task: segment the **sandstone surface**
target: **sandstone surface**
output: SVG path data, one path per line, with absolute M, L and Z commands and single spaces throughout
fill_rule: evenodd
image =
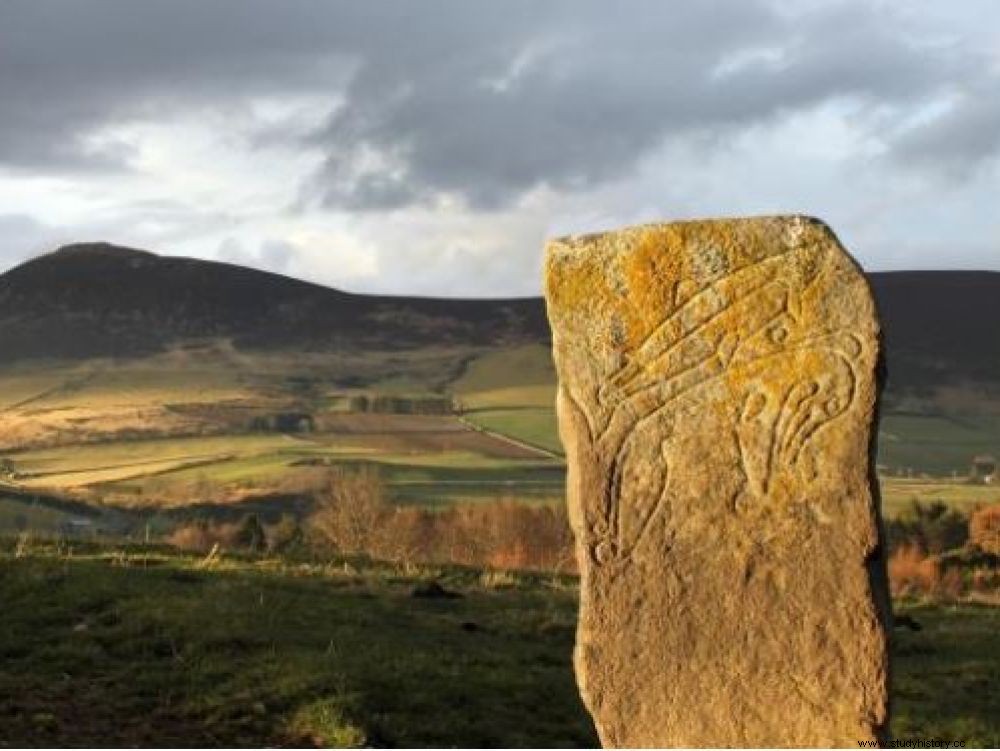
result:
M 878 323 L 867 281 L 829 229 L 816 219 L 794 216 L 659 224 L 552 241 L 547 248 L 546 293 L 559 385 L 557 406 L 568 463 L 568 500 L 582 577 L 575 665 L 579 687 L 605 746 L 851 746 L 881 737 L 887 721 L 887 599 L 871 453 L 877 397 Z

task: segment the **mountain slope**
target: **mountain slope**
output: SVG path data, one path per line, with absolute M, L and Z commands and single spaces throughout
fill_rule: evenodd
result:
M 990 385 L 999 392 L 1000 378 L 1000 272 L 922 271 L 913 272 L 873 273 L 870 278 L 881 316 L 890 383 L 897 389 L 921 392 L 944 385 Z
M 462 300 L 355 295 L 270 273 L 228 264 L 171 257 L 105 244 L 71 245 L 0 274 L 0 351 L 5 362 L 45 358 L 79 359 L 92 357 L 145 355 L 163 351 L 178 341 L 227 338 L 242 350 L 405 350 L 449 345 L 502 348 L 549 341 L 544 306 L 540 299 Z M 930 272 L 871 273 L 870 279 L 880 309 L 892 393 L 930 396 L 943 386 L 954 385 L 1000 394 L 1000 274 L 994 272 Z
M 464 301 L 355 295 L 270 273 L 228 264 L 170 257 L 104 244 L 71 245 L 0 274 L 0 349 L 7 361 L 42 358 L 75 358 L 146 355 L 162 350 L 178 340 L 227 337 L 242 349 L 405 349 L 430 345 L 516 343 L 545 337 L 544 311 L 537 300 Z

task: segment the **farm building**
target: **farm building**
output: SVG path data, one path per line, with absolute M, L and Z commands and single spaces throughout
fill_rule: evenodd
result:
M 998 466 L 998 461 L 994 456 L 985 454 L 973 457 L 971 472 L 971 479 L 975 482 L 986 484 L 992 484 L 997 480 Z

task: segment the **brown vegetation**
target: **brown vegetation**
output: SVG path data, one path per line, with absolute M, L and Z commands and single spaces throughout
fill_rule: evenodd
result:
M 351 469 L 333 466 L 324 472 L 320 490 L 315 491 L 315 509 L 304 528 L 289 514 L 273 525 L 262 525 L 254 514 L 238 522 L 215 522 L 199 520 L 178 526 L 165 541 L 187 552 L 206 552 L 217 546 L 221 549 L 251 552 L 264 550 L 279 551 L 304 543 L 346 555 L 358 555 L 403 564 L 427 563 L 478 566 L 493 569 L 543 570 L 569 573 L 576 571 L 572 536 L 563 506 L 530 505 L 510 499 L 454 506 L 443 510 L 393 505 L 389 500 L 383 481 L 374 467 Z M 310 482 L 319 482 L 314 473 Z
M 968 521 L 968 532 L 962 545 L 943 551 L 927 544 L 926 530 L 918 528 L 912 536 L 896 541 L 888 566 L 891 593 L 896 597 L 916 597 L 947 601 L 968 598 L 993 602 L 1000 600 L 1000 569 L 998 563 L 997 535 L 1000 530 L 1000 504 L 976 510 Z
M 985 552 L 1000 555 L 1000 503 L 979 509 L 972 514 L 969 525 L 969 541 Z
M 916 545 L 904 545 L 895 550 L 888 563 L 891 593 L 895 597 L 929 596 L 937 599 L 954 600 L 959 598 L 963 592 L 964 586 L 960 570 L 954 567 L 944 568 L 939 556 L 934 555 L 928 556 Z
M 538 570 L 576 573 L 572 534 L 562 505 L 532 505 L 512 499 L 457 505 L 440 510 L 392 504 L 376 467 L 307 467 L 288 480 L 288 488 L 314 495 L 314 510 L 304 525 L 289 513 L 276 524 L 263 525 L 252 515 L 239 522 L 212 522 L 201 520 L 178 526 L 166 540 L 182 550 L 206 552 L 217 546 L 225 551 L 283 551 L 306 544 L 315 550 L 330 549 L 344 555 L 358 555 L 403 564 L 451 564 L 477 566 L 495 570 Z M 918 597 L 949 601 L 970 597 L 995 599 L 1000 591 L 1000 573 L 996 565 L 1000 504 L 979 510 L 968 520 L 957 513 L 940 514 L 936 508 L 917 514 L 914 521 L 897 525 L 888 566 L 891 592 L 896 597 Z M 968 534 L 955 530 L 957 518 L 967 524 Z M 942 549 L 947 543 L 967 540 L 949 550 Z
M 373 468 L 350 470 L 332 468 L 326 489 L 318 495 L 315 511 L 310 521 L 312 528 L 339 552 L 347 554 L 364 554 L 380 559 L 409 563 L 415 562 L 448 563 L 508 569 L 536 569 L 566 571 L 574 569 L 572 537 L 563 507 L 531 506 L 511 500 L 457 506 L 439 511 L 416 507 L 397 507 L 388 502 L 382 480 Z
M 301 536 L 298 522 L 290 515 L 283 516 L 276 524 L 264 526 L 256 514 L 249 514 L 238 522 L 210 522 L 203 519 L 177 526 L 165 539 L 168 543 L 181 550 L 202 553 L 217 549 L 236 550 L 247 552 L 278 551 L 299 540 Z

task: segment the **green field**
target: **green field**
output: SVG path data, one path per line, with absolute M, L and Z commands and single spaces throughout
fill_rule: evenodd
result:
M 502 497 L 550 498 L 561 494 L 562 468 L 549 449 L 559 447 L 543 436 L 551 415 L 543 415 L 525 428 L 516 421 L 486 415 L 486 426 L 447 415 L 343 414 L 344 398 L 356 394 L 422 397 L 437 394 L 446 401 L 452 392 L 480 405 L 510 397 L 489 397 L 493 352 L 477 359 L 466 350 L 425 350 L 416 353 L 252 354 L 240 353 L 224 342 L 213 342 L 136 360 L 19 365 L 0 370 L 0 480 L 21 489 L 134 508 L 159 508 L 193 502 L 229 503 L 264 493 L 298 491 L 323 465 L 373 463 L 379 466 L 396 501 L 435 504 Z M 294 435 L 254 432 L 255 418 L 284 412 L 311 414 L 314 432 Z M 531 365 L 542 361 L 540 347 L 519 354 L 528 383 L 514 383 L 531 405 L 547 399 L 528 392 L 549 389 L 546 372 Z M 530 441 L 517 437 L 527 431 Z
M 541 345 L 530 345 L 510 350 L 487 354 L 473 361 L 461 378 L 453 384 L 453 388 L 463 407 L 465 420 L 486 430 L 505 435 L 556 454 L 563 454 L 556 426 L 555 407 L 555 374 L 549 350 Z
M 467 419 L 486 428 L 561 453 L 554 410 L 555 392 L 555 374 L 548 348 L 535 345 L 485 355 L 473 361 L 462 378 L 455 382 L 454 388 L 467 410 Z M 883 415 L 880 426 L 878 462 L 888 474 L 905 477 L 927 475 L 944 478 L 963 478 L 968 475 L 973 457 L 980 454 L 1000 455 L 1000 417 L 995 414 L 943 413 L 936 411 L 925 414 L 889 412 Z
M 0 481 L 33 491 L 135 509 L 175 508 L 189 503 L 231 505 L 259 495 L 306 492 L 326 465 L 373 463 L 379 468 L 396 502 L 436 505 L 515 497 L 534 502 L 551 502 L 562 497 L 563 466 L 554 410 L 554 372 L 549 348 L 538 344 L 493 351 L 447 350 L 400 353 L 321 354 L 241 353 L 225 342 L 209 342 L 138 360 L 18 365 L 0 369 L 0 447 Z M 965 482 L 972 455 L 1000 452 L 1000 420 L 986 415 L 967 417 L 909 414 L 885 414 L 878 437 L 885 516 L 894 517 L 914 501 L 942 501 L 965 512 L 1000 499 L 1000 490 Z M 438 396 L 455 402 L 459 415 L 357 414 L 343 412 L 346 397 L 359 394 Z M 313 415 L 314 433 L 252 432 L 252 415 L 280 414 L 283 410 Z
M 574 685 L 571 663 L 577 605 L 574 580 L 483 573 L 472 569 L 420 569 L 407 572 L 358 562 L 225 559 L 209 567 L 161 548 L 105 549 L 79 544 L 72 550 L 41 544 L 17 547 L 8 539 L 0 547 L 0 746 L 231 746 L 312 745 L 478 747 L 594 747 L 597 741 Z M 896 631 L 893 735 L 965 741 L 968 747 L 1000 745 L 1000 622 L 1000 608 L 903 604 L 900 609 L 920 621 L 921 632 Z M 463 597 L 443 600 L 414 599 L 413 586 L 433 576 Z
M 973 485 L 963 482 L 951 482 L 943 480 L 912 480 L 897 478 L 885 478 L 881 481 L 882 509 L 887 519 L 897 517 L 916 501 L 924 505 L 940 502 L 967 515 L 979 507 L 1000 503 L 1000 487 L 992 486 Z
M 452 391 L 461 399 L 466 409 L 471 410 L 515 406 L 553 406 L 555 399 L 555 373 L 549 349 L 541 345 L 527 345 L 510 349 L 487 353 L 471 361 L 462 374 L 451 386 Z
M 156 507 L 183 504 L 187 495 L 193 501 L 236 501 L 255 492 L 280 492 L 298 476 L 321 474 L 322 465 L 376 464 L 392 492 L 401 502 L 422 499 L 434 504 L 455 497 L 560 494 L 564 471 L 560 462 L 539 454 L 534 455 L 460 426 L 457 431 L 449 431 L 452 450 L 424 449 L 417 444 L 427 435 L 414 432 L 410 449 L 406 450 L 405 434 L 395 436 L 389 447 L 381 434 L 354 433 L 311 437 L 280 435 L 256 435 L 118 442 L 27 451 L 9 455 L 8 462 L 14 473 L 12 482 L 21 488 L 52 492 L 72 492 L 110 504 L 137 507 Z

